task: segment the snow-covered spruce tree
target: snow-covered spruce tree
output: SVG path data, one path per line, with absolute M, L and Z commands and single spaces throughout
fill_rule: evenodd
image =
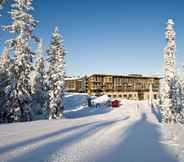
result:
M 36 115 L 39 115 L 45 113 L 46 110 L 45 105 L 46 100 L 45 102 L 47 96 L 46 91 L 45 76 L 45 67 L 44 50 L 43 42 L 41 39 L 40 42 L 38 44 L 38 48 L 36 52 L 35 59 L 36 57 L 35 63 L 35 67 L 31 74 L 31 78 L 30 82 L 32 89 L 33 100 L 32 105 L 32 109 Z
M 42 79 L 44 75 L 44 66 L 45 68 L 44 61 L 44 49 L 42 39 L 39 43 L 38 41 L 38 46 L 35 56 L 35 61 L 34 70 L 31 72 L 30 77 L 30 81 L 31 89 L 32 93 L 36 93 L 35 92 L 40 85 L 42 81 L 41 81 L 39 82 L 39 78 L 42 80 Z M 40 83 L 38 85 L 38 82 Z
M 183 65 L 181 70 L 178 76 L 179 77 L 178 81 L 179 79 L 179 82 L 181 90 L 181 95 L 180 100 L 181 98 L 181 103 L 182 107 L 181 105 L 182 109 L 184 109 L 184 65 Z
M 175 70 L 176 72 L 175 65 L 176 46 L 175 39 L 175 33 L 173 27 L 174 27 L 174 23 L 172 19 L 169 19 L 168 21 L 165 36 L 166 34 L 167 45 L 165 49 L 164 56 L 164 76 L 162 85 L 162 87 L 163 85 L 161 94 L 162 100 L 162 109 L 161 107 L 162 113 L 162 120 L 167 123 L 176 122 L 176 111 L 177 107 L 176 92 L 176 77 Z
M 10 62 L 9 52 L 8 48 L 5 47 L 2 54 L 1 53 L 0 60 L 0 106 L 1 104 L 0 109 L 0 123 L 2 123 L 6 122 L 6 108 L 4 102 L 5 104 L 6 98 L 5 96 L 6 88 L 9 84 L 10 78 L 9 68 Z M 5 0 L 1 0 L 0 3 L 0 10 L 4 9 L 3 8 L 4 2 L 5 4 Z M 2 16 L 1 12 L 0 15 L 1 16 Z
M 179 72 L 177 76 L 177 99 L 178 103 L 177 116 L 177 122 L 183 123 L 184 125 L 184 66 L 182 66 L 182 68 Z
M 34 39 L 34 41 L 37 40 L 35 36 L 32 33 L 37 24 L 37 22 L 32 16 L 32 15 L 28 13 L 33 9 L 32 4 L 32 0 L 14 0 L 14 4 L 12 4 L 12 8 L 10 13 L 13 21 L 11 25 L 4 26 L 3 28 L 7 31 L 14 34 L 15 38 L 7 41 L 7 45 L 10 50 L 14 53 L 13 68 L 13 78 L 11 83 L 9 92 L 7 93 L 7 97 L 8 101 L 7 101 L 6 105 L 9 110 L 7 116 L 9 122 L 18 121 L 27 121 L 31 120 L 32 116 L 30 104 L 31 104 L 31 87 L 29 83 L 30 77 L 30 73 L 33 69 L 32 64 L 32 57 L 33 53 L 30 48 L 30 41 Z
M 6 101 L 6 90 L 10 82 L 11 77 L 10 68 L 9 69 L 10 65 L 10 61 L 9 52 L 8 48 L 4 47 L 6 48 L 4 49 L 2 54 L 0 58 L 0 106 L 1 104 L 0 109 L 0 123 L 3 123 L 7 121 L 6 118 L 6 114 L 7 110 L 5 105 Z
M 63 116 L 64 102 L 64 74 L 65 76 L 64 67 L 64 58 L 65 54 L 64 47 L 64 42 L 63 38 L 60 34 L 58 29 L 57 26 L 52 34 L 52 38 L 51 43 L 48 50 L 48 60 L 49 64 L 48 75 L 48 92 L 49 96 L 48 105 L 48 117 L 49 119 L 60 118 Z

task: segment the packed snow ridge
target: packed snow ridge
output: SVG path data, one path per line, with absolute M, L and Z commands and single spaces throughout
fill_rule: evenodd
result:
M 178 124 L 160 124 L 157 117 L 158 113 L 157 110 L 152 108 L 147 101 L 132 101 L 122 100 L 120 108 L 111 108 L 102 103 L 99 108 L 93 107 L 87 107 L 86 102 L 87 94 L 68 94 L 65 99 L 66 99 L 65 107 L 68 109 L 64 111 L 65 118 L 60 120 L 43 120 L 31 122 L 7 124 L 0 125 L 0 162 L 171 162 L 184 161 L 184 154 L 183 150 L 184 146 L 184 142 L 183 138 L 184 134 L 184 128 Z

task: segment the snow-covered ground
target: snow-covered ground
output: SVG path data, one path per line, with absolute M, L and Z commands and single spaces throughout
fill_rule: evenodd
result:
M 0 162 L 171 162 L 184 161 L 184 128 L 180 125 L 166 125 L 160 124 L 155 116 L 152 112 L 150 107 L 146 101 L 139 102 L 137 101 L 129 101 L 123 100 L 121 108 L 112 109 L 103 106 L 100 108 L 88 108 L 85 103 L 86 95 L 75 94 L 75 95 L 68 94 L 65 101 L 66 106 L 68 110 L 65 111 L 65 119 L 61 120 L 53 120 L 49 121 L 45 120 L 23 123 L 6 124 L 0 125 Z

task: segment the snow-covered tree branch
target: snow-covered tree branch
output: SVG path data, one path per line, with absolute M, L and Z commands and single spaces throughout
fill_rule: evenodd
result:
M 8 32 L 16 34 L 16 37 L 7 41 L 7 47 L 12 51 L 14 55 L 13 66 L 13 78 L 11 82 L 9 90 L 7 94 L 7 100 L 6 104 L 8 111 L 7 116 L 9 116 L 10 120 L 13 121 L 26 121 L 31 120 L 32 116 L 31 109 L 30 104 L 31 106 L 31 87 L 29 83 L 30 77 L 30 73 L 33 69 L 32 65 L 33 55 L 34 54 L 31 49 L 29 44 L 32 39 L 34 35 L 32 33 L 35 28 L 37 24 L 37 22 L 32 16 L 32 15 L 28 13 L 33 10 L 32 4 L 32 0 L 14 0 L 14 4 L 12 4 L 12 8 L 10 13 L 11 15 L 12 21 L 13 21 L 11 25 L 3 26 L 3 29 Z
M 64 98 L 64 74 L 65 76 L 64 69 L 64 57 L 65 53 L 64 48 L 64 42 L 62 37 L 59 32 L 58 28 L 56 27 L 52 35 L 52 38 L 50 46 L 48 50 L 48 57 L 49 55 L 48 63 L 49 61 L 48 78 L 49 96 L 48 107 L 49 119 L 57 118 L 59 117 L 60 119 L 63 115 L 64 103 L 63 104 Z

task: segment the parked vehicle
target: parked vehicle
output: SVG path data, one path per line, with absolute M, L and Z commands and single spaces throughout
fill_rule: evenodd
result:
M 121 107 L 120 106 L 120 101 L 118 100 L 113 100 L 111 103 L 113 108 Z

